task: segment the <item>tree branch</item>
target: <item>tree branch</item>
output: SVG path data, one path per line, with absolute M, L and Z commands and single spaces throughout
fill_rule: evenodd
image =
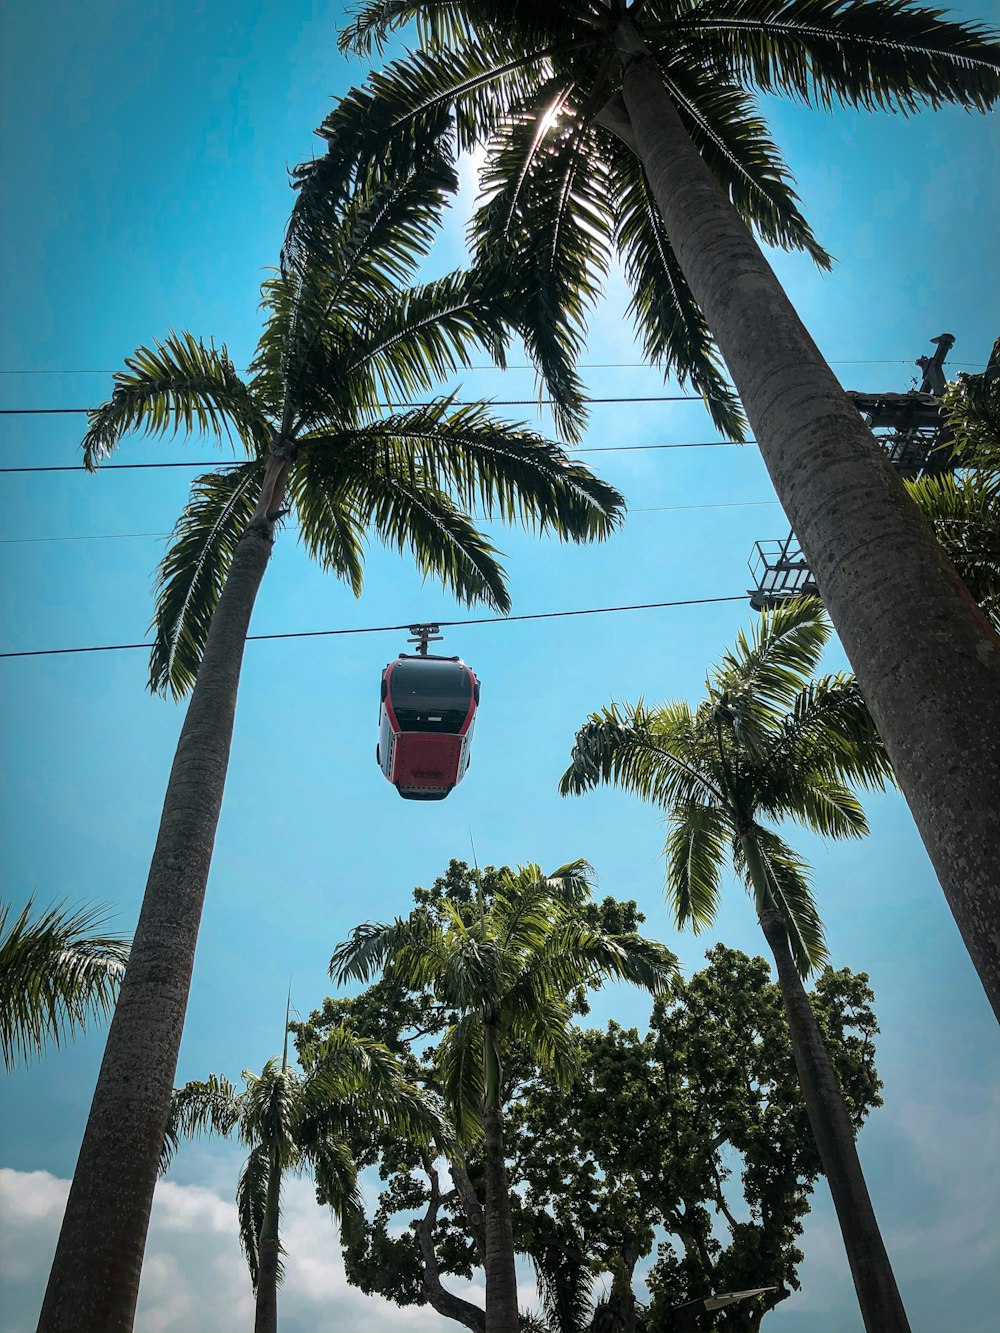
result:
M 433 1237 L 433 1232 L 441 1199 L 439 1180 L 436 1168 L 425 1162 L 425 1168 L 430 1184 L 430 1197 L 424 1217 L 416 1220 L 413 1225 L 419 1242 L 424 1265 L 423 1290 L 428 1303 L 440 1314 L 462 1324 L 474 1333 L 485 1333 L 485 1311 L 446 1290 L 440 1280 L 440 1272 Z
M 473 1239 L 481 1263 L 485 1266 L 485 1233 L 482 1206 L 463 1164 L 452 1162 L 449 1169 L 456 1190 L 461 1200 L 470 1233 Z

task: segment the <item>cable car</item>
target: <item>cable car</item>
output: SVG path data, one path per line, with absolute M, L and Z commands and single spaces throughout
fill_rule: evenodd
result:
M 411 626 L 411 642 L 417 645 L 415 654 L 400 653 L 382 672 L 379 732 L 376 757 L 383 773 L 405 800 L 442 800 L 459 783 L 469 766 L 471 737 L 480 696 L 480 682 L 472 670 L 459 658 L 428 654 L 428 642 L 441 639 L 436 625 Z

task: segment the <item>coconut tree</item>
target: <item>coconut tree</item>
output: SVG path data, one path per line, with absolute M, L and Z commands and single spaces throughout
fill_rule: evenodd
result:
M 351 1134 L 389 1130 L 424 1145 L 447 1141 L 447 1132 L 435 1109 L 404 1078 L 396 1058 L 384 1047 L 341 1026 L 332 1029 L 310 1057 L 310 1071 L 304 1075 L 289 1066 L 287 1032 L 282 1057 L 268 1060 L 259 1076 L 244 1069 L 242 1092 L 223 1076 L 213 1074 L 174 1090 L 160 1166 L 166 1172 L 182 1138 L 208 1133 L 229 1137 L 234 1131 L 248 1151 L 239 1180 L 236 1197 L 241 1241 L 256 1298 L 255 1333 L 277 1333 L 277 1291 L 281 1281 L 283 1248 L 280 1237 L 282 1179 L 289 1173 L 311 1172 L 320 1194 L 337 1220 L 348 1223 L 361 1206 L 349 1141 Z
M 473 240 L 485 272 L 504 271 L 519 308 L 516 322 L 570 431 L 579 424 L 573 368 L 609 257 L 617 251 L 634 291 L 632 310 L 648 355 L 701 389 L 718 425 L 738 435 L 740 417 L 715 360 L 718 348 L 732 377 L 775 487 L 861 683 L 974 964 L 1000 1019 L 1000 802 L 1000 640 L 977 608 L 802 324 L 751 233 L 770 244 L 803 248 L 822 264 L 828 262 L 797 207 L 788 172 L 750 89 L 814 105 L 910 113 L 949 102 L 982 112 L 998 98 L 1000 49 L 987 29 L 902 0 L 562 0 L 368 0 L 344 33 L 343 44 L 365 52 L 412 19 L 422 46 L 343 101 L 322 128 L 329 152 L 299 171 L 301 191 L 291 235 L 293 246 L 320 240 L 313 216 L 328 191 L 337 192 L 363 129 L 367 150 L 381 165 L 403 164 L 424 140 L 453 130 L 460 147 L 486 145 L 485 200 L 473 224 Z
M 474 348 L 504 355 L 500 313 L 462 272 L 401 290 L 427 252 L 454 173 L 443 159 L 430 155 L 408 177 L 366 182 L 327 210 L 325 262 L 269 278 L 262 289 L 266 323 L 247 377 L 238 374 L 226 350 L 183 333 L 138 350 L 116 376 L 113 396 L 92 414 L 84 445 L 85 463 L 94 468 L 130 433 L 208 432 L 230 439 L 245 456 L 232 466 L 198 477 L 160 570 L 151 671 L 152 687 L 191 697 L 174 759 L 132 956 L 114 1017 L 41 1316 L 44 1333 L 83 1326 L 119 1333 L 132 1327 L 144 1241 L 172 1088 L 199 923 L 226 773 L 240 670 L 250 616 L 281 520 L 291 510 L 308 553 L 360 593 L 365 533 L 412 557 L 423 574 L 439 579 L 458 599 L 508 609 L 504 572 L 471 512 L 579 541 L 606 537 L 621 516 L 620 495 L 539 435 L 498 420 L 487 409 L 442 398 L 397 410 L 384 403 L 428 394 L 438 378 L 468 364 Z
M 609 782 L 664 807 L 668 819 L 666 891 L 677 925 L 703 929 L 714 920 L 727 856 L 746 886 L 774 959 L 808 1117 L 835 1204 L 867 1333 L 906 1333 L 908 1325 L 858 1159 L 851 1119 L 801 979 L 826 961 L 823 931 L 805 863 L 772 826 L 788 817 L 828 837 L 862 837 L 869 829 L 852 784 L 877 788 L 892 780 L 890 766 L 854 679 L 844 674 L 813 675 L 830 630 L 818 602 L 810 599 L 765 612 L 748 638 L 744 633 L 707 678 L 705 698 L 694 708 L 680 700 L 655 708 L 614 704 L 593 715 L 579 731 L 560 788 L 563 794 L 578 794 Z
M 483 1140 L 486 1310 L 485 1333 L 519 1333 L 512 1225 L 503 1133 L 504 1063 L 515 1044 L 562 1082 L 572 1077 L 576 1052 L 569 997 L 581 987 L 598 985 L 605 979 L 626 980 L 657 993 L 673 975 L 676 959 L 662 946 L 633 935 L 612 935 L 588 923 L 581 909 L 591 896 L 591 868 L 576 860 L 546 877 L 535 864 L 507 873 L 488 906 L 480 899 L 480 913 L 468 922 L 457 908 L 446 902 L 443 922 L 422 908 L 392 923 L 359 925 L 333 955 L 330 974 L 337 980 L 369 980 L 378 972 L 410 989 L 428 991 L 457 1017 L 437 1048 L 441 1085 L 460 1146 Z
M 111 1012 L 128 955 L 128 940 L 107 931 L 107 909 L 96 904 L 72 908 L 65 901 L 36 913 L 32 898 L 12 920 L 10 904 L 0 902 L 0 1047 L 7 1072 L 41 1054 L 49 1042 L 58 1045 L 83 1029 L 91 1018 L 103 1018 Z

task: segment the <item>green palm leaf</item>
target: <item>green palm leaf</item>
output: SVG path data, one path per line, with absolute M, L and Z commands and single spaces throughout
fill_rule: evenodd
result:
M 129 943 L 123 936 L 107 933 L 108 909 L 100 904 L 71 908 L 65 901 L 36 913 L 31 899 L 13 920 L 10 904 L 0 904 L 0 1046 L 7 1071 L 41 1053 L 49 1042 L 57 1046 L 84 1028 L 90 1019 L 101 1019 L 111 1013 L 128 957 Z
M 769 909 L 777 910 L 784 922 L 792 954 L 800 974 L 804 977 L 826 964 L 828 957 L 822 924 L 811 888 L 808 867 L 777 834 L 756 825 L 751 834 L 757 845 L 765 869 L 768 899 L 764 900 L 757 894 L 755 905 L 758 914 Z M 747 870 L 744 854 L 738 842 L 734 845 L 734 861 L 739 872 L 746 876 Z
M 448 1029 L 438 1048 L 437 1060 L 441 1073 L 442 1088 L 459 1143 L 470 1143 L 482 1134 L 482 1115 L 485 1086 L 483 1059 L 484 1028 L 480 1015 L 474 1011 L 461 1016 L 457 1023 Z
M 721 74 L 825 108 L 838 104 L 908 113 L 949 101 L 979 110 L 989 107 L 1000 94 L 997 55 L 984 25 L 952 22 L 941 17 L 942 11 L 922 8 L 905 0 L 701 0 L 671 25 L 681 36 L 679 60 L 695 51 Z
M 720 357 L 701 312 L 683 276 L 641 164 L 631 150 L 616 142 L 605 149 L 612 168 L 617 218 L 616 239 L 633 292 L 629 310 L 642 336 L 645 355 L 650 361 L 675 374 L 681 386 L 689 381 L 701 392 L 716 428 L 737 442 L 746 438 L 745 421 L 741 406 L 724 375 Z
M 208 633 L 237 546 L 256 507 L 265 465 L 261 460 L 220 472 L 202 474 L 192 483 L 191 498 L 176 523 L 170 544 L 158 570 L 154 619 L 155 639 L 150 660 L 150 689 L 179 698 L 194 686 Z
M 83 442 L 85 467 L 95 471 L 101 459 L 112 453 L 124 434 L 140 429 L 151 435 L 176 435 L 179 430 L 209 432 L 232 440 L 234 433 L 251 456 L 264 452 L 272 437 L 272 429 L 257 403 L 235 370 L 224 345 L 220 350 L 195 339 L 190 333 L 172 334 L 151 348 L 141 346 L 125 363 L 128 370 L 116 372 L 114 393 L 108 402 L 88 412 L 90 425 Z
M 223 1076 L 210 1074 L 207 1080 L 190 1082 L 173 1092 L 169 1117 L 160 1160 L 160 1172 L 164 1173 L 172 1162 L 182 1138 L 191 1138 L 206 1134 L 217 1134 L 227 1138 L 239 1121 L 242 1105 L 240 1095 L 230 1081 Z
M 1000 631 L 1000 490 L 998 469 L 991 479 L 979 473 L 957 480 L 954 476 L 926 477 L 907 483 L 907 488 L 926 519 L 931 523 L 938 538 L 970 593 L 996 628 Z M 1000 460 L 1000 433 L 998 433 L 998 460 Z
M 248 1155 L 239 1178 L 236 1198 L 241 1247 L 247 1262 L 254 1290 L 256 1290 L 259 1271 L 258 1239 L 264 1222 L 267 1191 L 267 1183 L 270 1165 L 266 1149 L 263 1145 L 257 1145 Z M 279 1254 L 279 1272 L 281 1267 Z
M 726 815 L 721 809 L 694 801 L 685 801 L 672 806 L 668 818 L 669 830 L 665 848 L 667 863 L 667 894 L 678 927 L 689 925 L 697 932 L 714 922 L 718 904 L 721 870 L 727 853 L 727 835 L 730 831 Z

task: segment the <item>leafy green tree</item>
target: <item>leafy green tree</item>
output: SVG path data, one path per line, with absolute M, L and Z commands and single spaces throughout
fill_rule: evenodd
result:
M 616 254 L 633 288 L 632 308 L 647 355 L 701 390 L 718 426 L 739 436 L 740 410 L 721 375 L 716 348 L 725 361 L 776 489 L 868 700 L 960 930 L 1000 1020 L 1000 812 L 1000 640 L 967 595 L 901 483 L 806 331 L 751 232 L 768 244 L 805 249 L 821 266 L 829 261 L 798 208 L 789 173 L 750 89 L 811 104 L 908 113 L 949 103 L 985 112 L 1000 92 L 1000 50 L 994 32 L 903 0 L 563 0 L 367 0 L 343 35 L 344 45 L 367 52 L 412 19 L 421 46 L 344 99 L 321 128 L 329 151 L 302 168 L 289 249 L 323 243 L 313 218 L 362 152 L 380 167 L 404 167 L 434 137 L 451 133 L 461 149 L 485 145 L 484 200 L 472 227 L 477 261 L 492 284 L 500 273 L 512 292 L 512 319 L 547 382 L 565 430 L 578 428 L 576 361 L 605 273 Z
M 945 448 L 952 452 L 960 470 L 956 475 L 928 476 L 906 485 L 969 591 L 996 629 L 1000 629 L 1000 339 L 996 341 L 986 370 L 980 375 L 961 374 L 946 390 L 942 407 L 949 427 Z
M 996 484 L 1000 471 L 992 475 L 978 470 L 957 477 L 952 475 L 930 476 L 907 483 L 907 487 L 970 593 L 995 628 L 1000 630 L 1000 488 Z
M 194 686 L 172 768 L 130 964 L 113 1021 L 41 1317 L 41 1333 L 60 1333 L 83 1322 L 106 1333 L 127 1333 L 132 1326 L 146 1228 L 169 1106 L 201 912 L 228 763 L 240 670 L 250 616 L 282 517 L 292 509 L 308 553 L 360 593 L 365 533 L 402 552 L 464 602 L 482 601 L 503 612 L 509 604 L 503 568 L 469 512 L 579 541 L 606 537 L 621 517 L 622 497 L 539 435 L 497 420 L 485 407 L 458 407 L 449 397 L 386 413 L 384 402 L 429 393 L 438 378 L 468 364 L 476 348 L 502 355 L 504 333 L 499 312 L 462 272 L 400 290 L 426 255 L 455 172 L 432 153 L 408 176 L 364 186 L 327 207 L 325 260 L 264 283 L 265 327 L 247 379 L 238 375 L 226 351 L 183 333 L 137 351 L 116 376 L 113 397 L 93 412 L 84 445 L 87 466 L 95 467 L 127 433 L 209 432 L 234 441 L 245 460 L 197 479 L 160 571 L 151 672 L 152 686 L 179 694 Z
M 0 903 L 0 1040 L 5 1068 L 9 1072 L 43 1052 L 49 1041 L 57 1046 L 83 1029 L 92 1018 L 102 1018 L 110 1014 L 128 955 L 128 941 L 119 935 L 107 933 L 107 909 L 96 905 L 72 908 L 63 902 L 35 914 L 33 898 L 15 918 L 9 904 Z
M 705 699 L 694 708 L 679 700 L 654 708 L 614 704 L 593 715 L 577 734 L 570 765 L 561 782 L 562 794 L 577 794 L 610 782 L 658 804 L 667 811 L 666 888 L 677 924 L 702 929 L 714 920 L 727 858 L 747 887 L 774 959 L 810 1123 L 837 1212 L 866 1328 L 879 1333 L 909 1329 L 858 1159 L 850 1116 L 801 979 L 827 960 L 822 925 L 810 885 L 808 867 L 771 825 L 788 817 L 828 837 L 863 837 L 869 829 L 852 784 L 879 788 L 892 779 L 889 764 L 855 680 L 845 675 L 814 675 L 830 630 L 819 603 L 809 600 L 767 611 L 708 674 Z
M 963 468 L 973 470 L 995 494 L 1000 488 L 1000 337 L 994 343 L 986 369 L 978 375 L 961 374 L 948 386 L 943 404 L 951 436 L 950 444 Z
M 351 1139 L 380 1132 L 403 1136 L 424 1148 L 433 1141 L 446 1144 L 448 1135 L 435 1109 L 404 1077 L 398 1062 L 385 1047 L 338 1025 L 326 1031 L 322 1044 L 309 1052 L 309 1070 L 303 1075 L 289 1065 L 287 1035 L 282 1060 L 270 1059 L 259 1076 L 243 1070 L 244 1088 L 241 1092 L 225 1077 L 213 1074 L 204 1081 L 191 1081 L 174 1092 L 159 1168 L 166 1172 L 182 1138 L 211 1133 L 228 1137 L 235 1131 L 248 1152 L 236 1190 L 241 1240 L 256 1297 L 255 1333 L 277 1333 L 277 1289 L 281 1282 L 283 1247 L 280 1240 L 281 1191 L 284 1175 L 309 1170 L 314 1176 L 318 1192 L 336 1218 L 347 1225 L 362 1207 L 356 1184 L 357 1169 L 350 1147 Z
M 737 1333 L 755 1333 L 764 1315 L 796 1287 L 801 1226 L 820 1167 L 797 1079 L 781 998 L 765 962 L 718 945 L 708 952 L 708 965 L 656 1002 L 647 1035 L 611 1023 L 606 1031 L 586 1031 L 578 1078 L 564 1091 L 542 1077 L 525 1082 L 508 1115 L 514 1152 L 511 1172 L 518 1183 L 514 1236 L 535 1262 L 552 1333 L 612 1330 L 666 1332 L 675 1327 L 670 1308 L 714 1292 L 770 1286 L 777 1290 L 699 1326 Z M 811 996 L 856 1127 L 879 1101 L 872 1046 L 876 1026 L 866 977 L 825 970 Z M 653 1296 L 648 1309 L 635 1298 L 640 1277 Z M 598 1274 L 604 1277 L 605 1296 L 595 1299 Z M 663 1231 L 651 1271 L 644 1267 Z
M 665 1310 L 713 1291 L 772 1285 L 779 1289 L 753 1307 L 716 1316 L 720 1331 L 755 1333 L 762 1314 L 798 1285 L 799 1235 L 820 1166 L 799 1086 L 780 995 L 765 962 L 719 946 L 709 951 L 708 966 L 658 1000 L 646 1036 L 618 1027 L 580 1032 L 576 1076 L 563 1088 L 522 1053 L 506 1063 L 504 1085 L 505 1139 L 515 1250 L 531 1257 L 537 1272 L 548 1333 L 653 1333 L 670 1327 Z M 383 1184 L 375 1213 L 342 1235 L 346 1272 L 353 1285 L 404 1305 L 429 1305 L 477 1333 L 485 1328 L 484 1310 L 447 1289 L 448 1277 L 469 1280 L 481 1262 L 482 1160 L 476 1144 L 454 1155 L 445 1168 L 397 1136 L 379 1135 L 358 1145 L 366 1165 L 377 1165 Z M 432 1045 L 449 1021 L 422 992 L 398 992 L 382 980 L 352 999 L 329 1000 L 298 1031 L 307 1048 L 330 1027 L 346 1022 L 399 1047 L 416 1083 L 437 1086 Z M 856 1126 L 880 1099 L 873 1061 L 874 1016 L 865 976 L 825 970 L 810 996 Z M 596 912 L 637 929 L 643 919 L 634 906 L 606 899 Z M 465 867 L 453 862 L 448 877 L 460 893 Z M 636 1296 L 640 1281 L 654 1292 L 648 1310 Z
M 546 876 L 533 864 L 505 875 L 488 905 L 483 898 L 471 920 L 445 899 L 442 919 L 418 907 L 404 920 L 358 926 L 333 955 L 330 974 L 337 980 L 369 980 L 378 973 L 410 990 L 426 990 L 455 1016 L 434 1050 L 443 1098 L 454 1124 L 459 1146 L 483 1142 L 482 1260 L 486 1275 L 485 1333 L 518 1333 L 518 1316 L 510 1197 L 503 1136 L 504 1065 L 512 1053 L 525 1052 L 561 1083 L 570 1080 L 577 1061 L 571 1002 L 579 990 L 609 979 L 628 980 L 657 994 L 668 982 L 676 965 L 672 954 L 662 946 L 633 934 L 613 935 L 592 924 L 586 912 L 592 884 L 590 866 L 577 860 Z

